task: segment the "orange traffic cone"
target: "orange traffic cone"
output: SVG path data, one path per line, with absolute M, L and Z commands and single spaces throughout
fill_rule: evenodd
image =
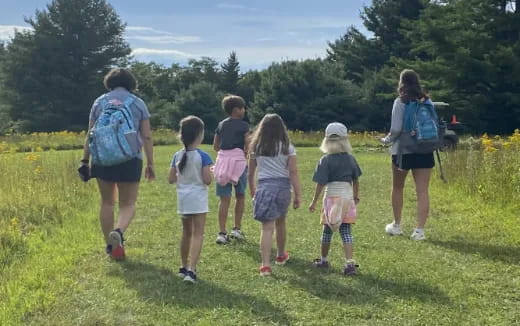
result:
M 452 117 L 451 124 L 455 124 L 459 123 L 456 118 L 456 115 L 452 115 Z

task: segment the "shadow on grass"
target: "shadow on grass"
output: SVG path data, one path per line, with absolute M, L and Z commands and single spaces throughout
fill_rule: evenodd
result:
M 390 297 L 397 297 L 403 299 L 411 299 L 450 306 L 451 300 L 442 290 L 419 279 L 412 280 L 408 279 L 385 279 L 378 275 L 363 273 L 361 268 L 359 275 L 352 277 L 345 277 L 345 282 L 333 280 L 327 276 L 333 273 L 342 274 L 342 269 L 334 268 L 327 270 L 320 270 L 315 268 L 310 261 L 305 261 L 296 257 L 292 256 L 284 268 L 290 269 L 292 273 L 286 276 L 278 276 L 275 271 L 274 277 L 288 282 L 296 287 L 305 289 L 308 293 L 325 300 L 333 300 L 343 302 L 347 304 L 370 305 L 385 305 L 386 299 Z M 260 261 L 259 245 L 249 243 L 238 249 Z M 337 267 L 343 265 L 338 262 Z
M 487 259 L 503 262 L 507 264 L 515 265 L 520 262 L 520 247 L 510 246 L 500 246 L 470 242 L 459 240 L 448 240 L 446 241 L 434 240 L 427 241 L 438 246 L 457 251 L 464 254 L 480 255 Z
M 127 283 L 129 287 L 135 289 L 143 300 L 161 305 L 172 305 L 181 306 L 188 309 L 206 309 L 211 310 L 219 308 L 237 309 L 254 314 L 260 321 L 268 323 L 290 324 L 291 320 L 284 312 L 264 299 L 234 292 L 218 286 L 211 282 L 199 279 L 195 285 L 183 282 L 181 278 L 171 270 L 142 262 L 128 260 L 120 264 L 124 269 L 123 273 L 112 271 L 111 275 L 123 278 Z

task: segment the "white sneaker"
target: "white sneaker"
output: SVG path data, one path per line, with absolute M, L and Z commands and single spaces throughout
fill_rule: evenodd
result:
M 244 235 L 240 229 L 233 229 L 230 234 L 230 237 L 235 239 L 240 240 L 244 239 Z
M 410 237 L 411 240 L 419 241 L 426 240 L 426 239 L 425 235 L 424 230 L 414 229 Z
M 216 242 L 218 244 L 224 245 L 229 243 L 228 237 L 226 233 L 219 232 L 217 237 Z
M 393 223 L 389 223 L 391 224 L 387 224 L 385 228 L 386 233 L 387 233 L 393 236 L 394 235 L 402 235 L 402 231 L 400 225 L 396 225 Z

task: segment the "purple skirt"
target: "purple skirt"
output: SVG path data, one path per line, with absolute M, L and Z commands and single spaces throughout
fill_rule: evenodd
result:
M 269 179 L 263 179 L 259 181 L 255 194 L 254 201 L 253 214 L 255 219 L 261 222 L 266 222 L 277 219 L 281 217 L 285 217 L 287 214 L 291 199 L 291 188 L 290 179 L 286 178 L 271 178 Z

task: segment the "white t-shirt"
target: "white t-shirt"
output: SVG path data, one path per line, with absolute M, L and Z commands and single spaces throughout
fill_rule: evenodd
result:
M 199 149 L 188 151 L 186 152 L 187 158 L 187 162 L 181 174 L 179 164 L 185 152 L 184 148 L 173 155 L 171 167 L 175 167 L 177 171 L 177 212 L 182 215 L 207 213 L 209 211 L 208 204 L 208 186 L 203 182 L 202 173 L 202 168 L 213 164 L 209 155 L 205 152 Z
M 289 178 L 289 172 L 288 161 L 290 156 L 296 156 L 296 152 L 294 146 L 291 144 L 289 144 L 288 155 L 285 155 L 280 152 L 277 156 L 272 157 L 264 156 L 254 156 L 257 162 L 258 180 L 273 178 Z

